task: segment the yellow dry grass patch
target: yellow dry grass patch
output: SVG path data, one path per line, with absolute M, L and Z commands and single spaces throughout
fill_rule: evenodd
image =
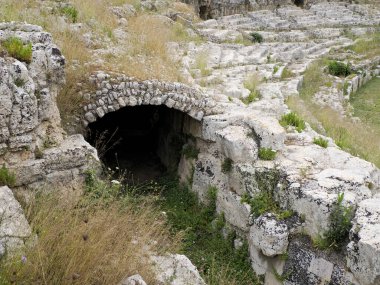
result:
M 150 284 L 154 284 L 154 276 L 148 256 L 148 251 L 160 254 L 170 249 L 176 249 L 176 244 L 170 236 L 164 217 L 153 205 L 148 199 L 132 203 L 121 200 L 89 207 L 71 198 L 63 197 L 59 194 L 43 194 L 28 204 L 27 214 L 34 232 L 38 237 L 33 246 L 25 251 L 26 262 L 21 262 L 21 256 L 17 256 L 3 267 L 2 277 L 20 285 L 25 284 L 61 285 L 74 284 L 118 284 L 124 277 L 139 273 Z

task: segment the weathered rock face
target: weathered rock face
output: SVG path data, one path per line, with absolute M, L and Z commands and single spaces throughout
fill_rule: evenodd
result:
M 379 240 L 380 232 L 380 198 L 375 198 L 362 201 L 359 205 L 350 235 L 351 241 L 347 247 L 348 251 L 347 264 L 350 269 L 354 274 L 361 284 L 367 285 L 374 284 L 380 284 L 380 238 Z
M 60 117 L 56 102 L 59 90 L 64 81 L 64 68 L 65 60 L 57 46 L 53 44 L 51 35 L 42 31 L 41 27 L 26 24 L 12 23 L 0 23 L 0 42 L 10 37 L 17 37 L 25 43 L 32 43 L 32 61 L 28 64 L 9 57 L 0 58 L 0 162 L 16 174 L 16 186 L 27 185 L 48 179 L 52 182 L 58 182 L 64 180 L 70 181 L 82 171 L 92 165 L 91 161 L 97 159 L 96 152 L 80 135 L 70 137 L 66 137 L 60 125 Z
M 0 257 L 5 254 L 8 253 L 17 248 L 23 246 L 27 238 L 31 237 L 31 230 L 20 205 L 14 197 L 12 191 L 8 187 L 4 186 L 0 188 Z
M 151 258 L 155 268 L 156 276 L 158 284 L 181 285 L 204 285 L 206 284 L 200 276 L 199 272 L 196 268 L 186 256 L 177 254 L 172 254 L 164 256 L 154 256 Z

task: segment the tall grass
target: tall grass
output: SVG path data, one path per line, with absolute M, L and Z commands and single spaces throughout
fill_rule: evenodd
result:
M 290 97 L 287 102 L 288 106 L 295 111 L 311 125 L 314 129 L 323 134 L 332 137 L 338 146 L 354 155 L 365 159 L 375 164 L 380 168 L 380 127 L 367 123 L 364 117 L 358 122 L 346 117 L 342 117 L 339 113 L 328 107 L 322 107 L 313 102 L 312 98 L 321 86 L 325 85 L 328 79 L 323 75 L 323 68 L 326 64 L 326 60 L 319 60 L 311 65 L 305 72 L 304 77 L 303 85 L 300 91 L 300 97 Z M 354 107 L 355 115 L 359 115 L 362 109 L 358 102 Z M 357 97 L 357 101 L 362 100 Z M 367 139 L 363 140 L 364 136 Z
M 148 256 L 153 253 L 160 254 L 177 248 L 177 239 L 170 233 L 165 217 L 157 208 L 151 199 L 136 199 L 126 196 L 122 199 L 118 199 L 113 195 L 107 196 L 112 199 L 104 200 L 104 196 L 96 198 L 88 193 L 79 200 L 57 192 L 55 193 L 36 195 L 27 205 L 26 213 L 37 238 L 32 246 L 29 247 L 21 254 L 1 263 L 0 284 L 34 284 L 38 285 L 65 284 L 117 284 L 124 277 L 139 273 L 150 284 L 154 284 L 154 276 Z M 110 185 L 104 190 L 114 194 L 118 193 L 118 186 Z
M 95 70 L 101 70 L 122 73 L 142 80 L 149 79 L 156 79 L 168 81 L 184 81 L 181 76 L 179 59 L 175 59 L 169 47 L 170 42 L 184 42 L 192 40 L 199 41 L 197 37 L 190 36 L 184 26 L 180 23 L 173 23 L 153 14 L 139 10 L 140 0 L 70 0 L 71 13 L 63 13 L 57 1 L 44 1 L 44 3 L 34 0 L 15 1 L 11 0 L 0 0 L 0 21 L 21 21 L 39 25 L 52 34 L 55 42 L 62 50 L 63 54 L 66 58 L 68 80 L 60 95 L 59 108 L 64 120 L 70 122 L 79 110 L 78 106 L 82 99 L 74 86 L 86 84 L 89 73 Z M 111 12 L 110 7 L 126 4 L 132 4 L 138 11 L 137 15 L 131 16 L 128 20 L 128 27 L 119 26 L 118 17 Z M 169 9 L 177 9 L 191 13 L 191 9 L 184 4 L 173 2 L 169 5 Z M 118 38 L 113 34 L 116 28 L 126 30 L 127 38 Z M 73 29 L 70 25 L 74 21 L 83 24 L 81 29 Z M 48 12 L 45 5 L 56 7 Z M 91 35 L 91 40 L 85 40 L 86 36 Z M 62 24 L 62 16 L 66 19 L 66 23 Z M 94 50 L 98 51 L 94 57 Z

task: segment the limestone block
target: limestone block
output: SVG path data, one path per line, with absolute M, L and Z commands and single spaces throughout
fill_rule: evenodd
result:
M 239 126 L 229 126 L 217 132 L 217 142 L 225 156 L 231 159 L 236 163 L 240 162 L 253 161 L 257 159 L 258 148 L 253 138 L 249 136 L 249 130 L 243 127 Z
M 359 205 L 355 216 L 353 226 L 349 236 L 351 241 L 347 247 L 348 252 L 347 257 L 347 265 L 353 273 L 354 275 L 362 285 L 379 284 L 380 280 L 380 243 L 379 239 L 380 235 L 380 198 L 375 198 L 373 199 L 363 200 Z
M 200 275 L 197 269 L 186 256 L 177 254 L 170 254 L 163 256 L 152 256 L 151 259 L 154 265 L 154 267 L 158 284 L 179 285 L 204 285 L 206 284 Z
M 20 205 L 13 195 L 12 191 L 6 186 L 0 187 L 0 246 L 3 250 L 0 250 L 0 256 L 8 251 L 14 250 L 23 245 L 26 238 L 30 237 L 31 233 L 30 227 L 25 217 L 22 209 Z
M 249 236 L 251 243 L 261 250 L 264 255 L 269 256 L 273 256 L 285 253 L 287 249 L 289 233 L 287 225 L 283 222 L 277 220 L 273 214 L 268 213 L 263 215 L 256 219 L 251 227 Z

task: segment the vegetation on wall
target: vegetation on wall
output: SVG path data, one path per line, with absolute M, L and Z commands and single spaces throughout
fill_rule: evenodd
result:
M 354 216 L 354 210 L 352 206 L 346 206 L 343 204 L 344 194 L 340 193 L 338 195 L 336 203 L 333 208 L 330 215 L 329 219 L 330 223 L 329 230 L 321 236 L 314 240 L 314 245 L 321 249 L 326 249 L 331 248 L 336 250 L 340 250 L 347 241 L 349 232 L 352 226 L 352 220 Z
M 32 58 L 32 44 L 24 44 L 21 39 L 20 39 L 16 37 L 11 37 L 1 43 L 2 47 L 7 51 L 8 55 L 26 63 L 30 63 Z

